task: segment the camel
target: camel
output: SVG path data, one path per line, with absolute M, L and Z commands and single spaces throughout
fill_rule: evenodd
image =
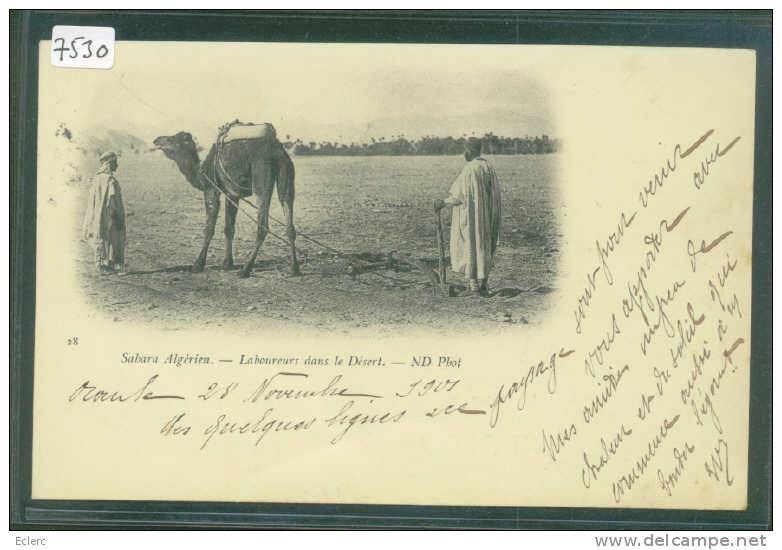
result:
M 180 132 L 174 135 L 157 137 L 152 143 L 167 156 L 174 161 L 189 184 L 203 193 L 206 216 L 206 223 L 202 248 L 192 268 L 193 273 L 203 271 L 219 212 L 221 192 L 225 194 L 225 229 L 226 246 L 223 268 L 227 270 L 234 269 L 233 244 L 238 202 L 243 198 L 255 194 L 258 210 L 256 241 L 253 248 L 239 273 L 240 277 L 248 277 L 252 271 L 256 258 L 268 232 L 269 209 L 271 197 L 276 183 L 278 198 L 283 208 L 291 254 L 291 275 L 299 275 L 299 268 L 295 245 L 296 232 L 293 224 L 294 188 L 295 171 L 292 160 L 280 142 L 275 139 L 245 139 L 223 143 L 218 151 L 217 143 L 213 144 L 203 162 L 200 161 L 195 142 L 188 132 Z

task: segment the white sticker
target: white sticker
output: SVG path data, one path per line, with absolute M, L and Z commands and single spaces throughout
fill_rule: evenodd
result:
M 61 67 L 78 68 L 111 69 L 114 63 L 115 35 L 114 27 L 54 26 L 52 31 L 51 52 L 51 61 L 53 65 Z

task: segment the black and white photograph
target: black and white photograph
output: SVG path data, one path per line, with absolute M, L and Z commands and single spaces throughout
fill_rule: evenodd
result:
M 560 250 L 563 245 L 561 218 L 567 213 L 558 188 L 558 153 L 562 147 L 547 88 L 524 71 L 509 70 L 509 50 L 489 47 L 453 47 L 310 45 L 238 45 L 222 45 L 214 61 L 179 66 L 175 55 L 157 65 L 131 65 L 97 85 L 88 101 L 70 99 L 76 109 L 59 108 L 48 130 L 65 166 L 55 176 L 83 204 L 82 227 L 69 227 L 80 241 L 76 265 L 87 300 L 100 312 L 122 321 L 137 320 L 174 330 L 197 324 L 247 332 L 269 324 L 290 324 L 330 331 L 370 328 L 381 333 L 415 329 L 480 333 L 542 321 L 557 288 Z M 210 45 L 182 46 L 196 56 L 209 59 Z M 162 56 L 173 47 L 158 45 Z

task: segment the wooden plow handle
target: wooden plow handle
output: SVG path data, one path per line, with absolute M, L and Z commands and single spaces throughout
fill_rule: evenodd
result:
M 447 291 L 445 255 L 445 243 L 443 233 L 443 225 L 441 211 L 435 207 L 435 225 L 438 243 L 439 259 L 438 270 L 440 286 L 443 291 Z

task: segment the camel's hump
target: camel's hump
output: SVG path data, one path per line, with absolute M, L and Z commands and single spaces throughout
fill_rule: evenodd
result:
M 236 125 L 231 127 L 227 132 L 224 138 L 224 142 L 243 139 L 267 139 L 272 140 L 276 139 L 276 131 L 272 124 L 268 123 L 261 123 L 263 124 L 243 125 Z

